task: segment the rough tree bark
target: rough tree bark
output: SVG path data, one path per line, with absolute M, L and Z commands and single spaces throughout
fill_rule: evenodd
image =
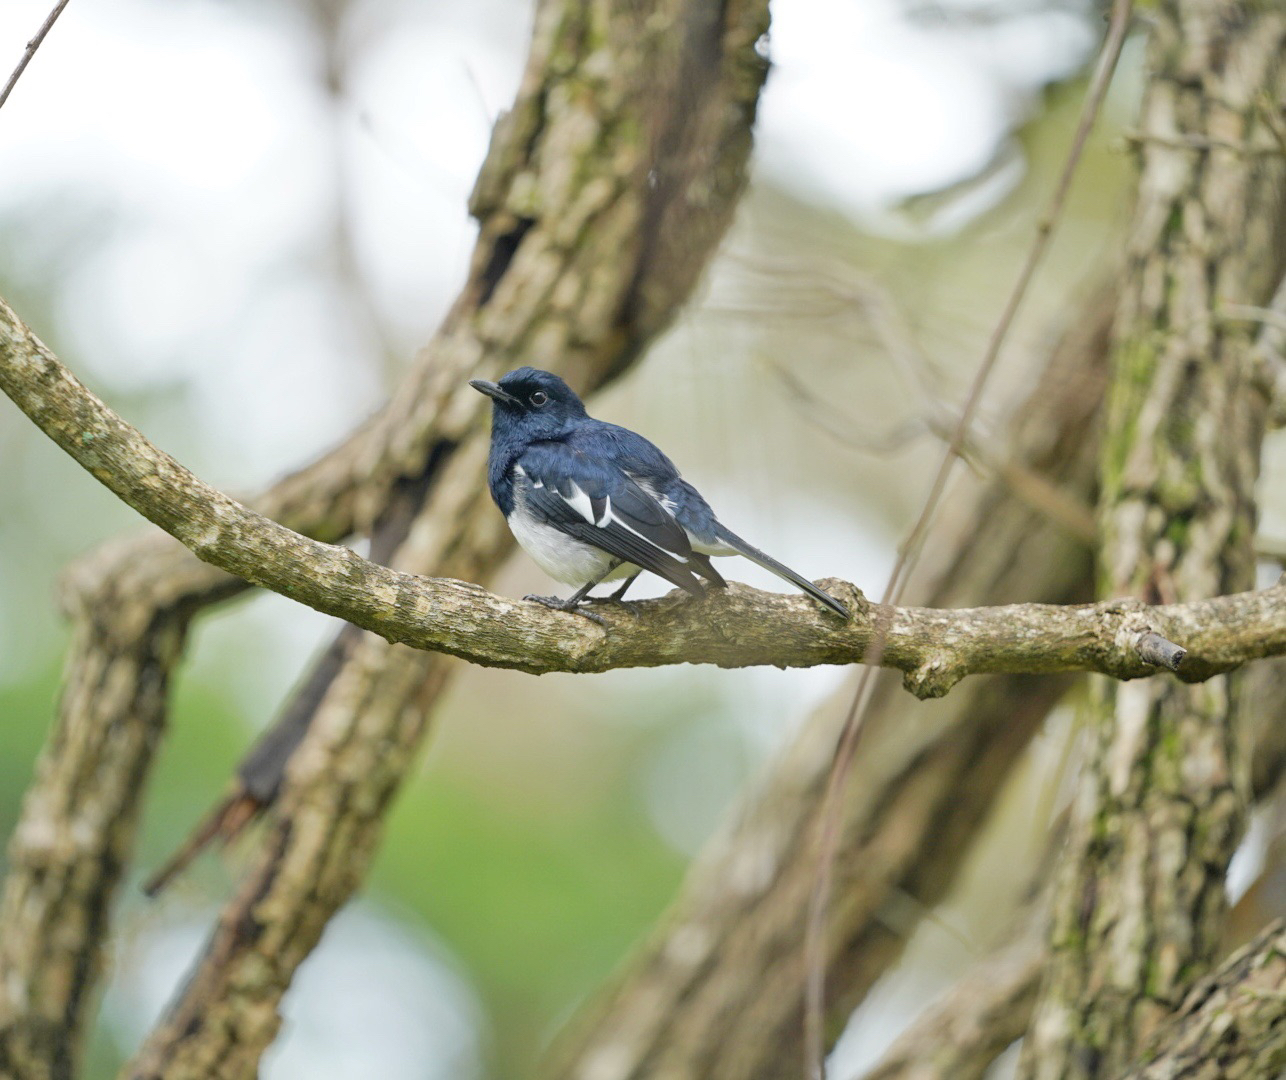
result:
M 878 1064 L 863 1075 L 862 1080 L 982 1080 L 998 1055 L 1027 1032 L 1050 954 L 1048 930 L 1052 890 L 1049 871 L 1066 840 L 1066 821 L 1050 833 L 1051 848 L 1032 878 L 1029 914 L 988 954 L 981 958 L 899 1036 Z M 1253 800 L 1280 798 L 1279 786 L 1286 771 L 1286 729 L 1277 721 L 1286 707 L 1286 661 L 1276 660 L 1246 670 L 1242 701 L 1254 723 L 1252 785 Z M 1177 1028 L 1172 1018 L 1153 1041 L 1156 1053 L 1169 1054 L 1168 1034 Z M 1270 1003 L 1279 1018 L 1286 1014 L 1286 1004 L 1280 997 Z M 1263 921 L 1249 925 L 1249 935 L 1262 931 Z M 1266 1021 L 1272 1014 L 1266 1009 L 1257 1015 Z M 1220 965 L 1229 972 L 1234 960 Z M 1212 1078 L 1233 1073 L 1211 1073 Z
M 766 66 L 754 47 L 768 27 L 765 3 L 706 4 L 660 1 L 652 5 L 545 3 L 539 12 L 532 54 L 517 103 L 498 128 L 471 205 L 481 229 L 470 278 L 458 303 L 389 406 L 336 451 L 253 501 L 255 509 L 299 531 L 328 542 L 369 530 L 402 482 L 433 490 L 400 557 L 408 568 L 486 577 L 509 544 L 491 507 L 476 507 L 483 407 L 463 382 L 526 362 L 558 370 L 584 391 L 620 371 L 675 314 L 726 226 L 744 182 L 754 108 Z M 106 549 L 69 574 L 64 601 L 77 626 L 58 718 L 14 836 L 0 918 L 0 1072 L 25 1078 L 72 1076 L 106 942 L 112 899 L 131 852 L 140 793 L 165 721 L 167 683 L 190 619 L 201 609 L 244 588 L 244 584 L 201 564 L 166 538 L 153 535 Z M 139 1070 L 164 1067 L 174 1077 L 221 1056 L 207 1044 L 242 1036 L 219 1075 L 249 1073 L 275 1027 L 275 1001 L 328 915 L 352 887 L 378 815 L 422 727 L 422 707 L 442 683 L 445 664 L 380 644 L 358 650 L 337 686 L 312 764 L 347 745 L 352 760 L 378 761 L 363 781 L 272 834 L 257 872 L 285 888 L 243 893 L 241 930 L 272 941 L 273 919 L 291 927 L 289 955 L 275 958 L 263 978 L 240 984 L 241 1026 L 170 1029 L 151 1042 Z M 334 730 L 351 720 L 353 706 L 374 696 L 384 705 L 346 745 Z M 316 860 L 303 875 L 274 876 L 275 858 L 296 855 L 309 841 Z M 229 987 L 213 969 L 233 961 L 224 933 L 197 981 Z M 353 863 L 345 865 L 344 845 L 360 840 Z M 311 874 L 320 874 L 322 887 L 311 903 Z M 398 748 L 384 759 L 382 739 Z
M 1122 1080 L 1221 1080 L 1235 1076 L 1239 1080 L 1278 1080 L 1286 1066 L 1286 1026 L 1283 1022 L 1283 997 L 1286 993 L 1286 926 L 1279 920 L 1193 988 L 1178 1013 L 1157 1032 L 1143 1064 L 1131 1070 Z
M 1157 9 L 1138 143 L 1142 166 L 1115 337 L 1107 432 L 1102 455 L 1100 595 L 1173 600 L 1211 596 L 1246 588 L 1254 579 L 1255 488 L 1270 383 L 1252 348 L 1254 327 L 1224 317 L 1223 303 L 1262 305 L 1272 294 L 1282 271 L 1283 159 L 1265 112 L 1284 100 L 1286 14 L 1280 5 L 1168 0 Z M 1025 1044 L 1020 1075 L 1028 1078 L 1115 1077 L 1132 1062 L 1211 960 L 1223 926 L 1225 869 L 1241 834 L 1246 794 L 1245 740 L 1235 677 L 1221 676 L 1197 686 L 1162 679 L 1129 684 L 1099 683 L 1093 742 L 1055 908 L 1052 955 L 1035 1021 Z
M 1286 940 L 1279 920 L 1221 964 L 1218 970 L 1197 983 L 1181 1007 L 1158 1031 L 1138 1064 L 1122 1075 L 1122 1080 L 1277 1080 L 1286 1066 L 1286 1029 L 1282 996 L 1286 989 Z M 878 1066 L 863 1075 L 863 1080 L 982 1080 L 995 1058 L 1025 1031 L 1050 953 L 1042 935 L 1025 933 L 979 963 L 898 1040 Z

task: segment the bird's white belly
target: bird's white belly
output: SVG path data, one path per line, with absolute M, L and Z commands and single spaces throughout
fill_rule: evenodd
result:
M 557 581 L 580 586 L 600 576 L 613 561 L 613 557 L 599 549 L 570 537 L 556 528 L 538 521 L 516 508 L 507 519 L 511 530 L 520 545 L 544 571 Z M 612 582 L 636 572 L 638 568 L 631 563 L 624 563 L 601 579 Z

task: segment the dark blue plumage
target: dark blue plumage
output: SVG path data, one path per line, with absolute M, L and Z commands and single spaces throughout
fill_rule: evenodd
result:
M 590 418 L 577 395 L 557 375 L 523 366 L 494 383 L 474 379 L 470 385 L 494 399 L 488 479 L 491 493 L 521 545 L 555 579 L 581 587 L 568 601 L 534 598 L 566 610 L 575 607 L 599 582 L 628 578 L 613 597 L 619 599 L 641 570 L 653 572 L 694 595 L 705 595 L 700 578 L 716 588 L 726 585 L 709 556 L 742 554 L 790 582 L 847 619 L 848 610 L 825 592 L 726 529 L 697 490 L 681 478 L 673 463 L 650 441 L 627 429 Z

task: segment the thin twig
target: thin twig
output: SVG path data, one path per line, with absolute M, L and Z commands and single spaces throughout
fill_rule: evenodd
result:
M 0 93 L 0 107 L 3 107 L 14 87 L 56 21 L 70 0 L 59 0 L 33 38 L 28 41 L 22 57 Z
M 1280 156 L 1284 151 L 1280 146 L 1270 145 L 1253 145 L 1192 134 L 1173 136 L 1148 133 L 1131 132 L 1124 135 L 1124 140 L 1131 145 L 1153 144 L 1172 149 L 1202 152 L 1221 150 L 1239 154 Z
M 961 455 L 980 472 L 992 474 L 1006 485 L 1013 495 L 1087 546 L 1092 546 L 1096 540 L 1097 530 L 1093 507 L 1069 495 L 1039 474 L 1010 459 L 998 448 L 992 447 L 978 433 L 970 433 L 960 451 Z M 937 420 L 929 420 L 929 431 L 945 440 L 951 437 L 945 422 L 940 426 Z
M 1130 26 L 1132 0 L 1113 0 L 1109 29 L 1086 98 L 1076 132 L 1060 177 L 1009 299 L 992 334 L 967 399 L 922 511 L 901 548 L 881 601 L 881 609 L 898 602 L 916 562 L 954 462 L 959 457 L 986 384 L 1019 307 L 1047 249 L 1090 132 L 1098 116 Z M 805 928 L 805 965 L 804 1048 L 806 1076 L 825 1080 L 824 1008 L 826 967 L 824 937 L 839 830 L 842 789 L 853 758 L 874 685 L 873 672 L 880 667 L 888 626 L 877 622 L 875 635 L 839 739 L 820 811 L 817 876 L 811 893 Z
M 1286 539 L 1271 537 L 1260 534 L 1256 536 L 1254 544 L 1255 555 L 1259 558 L 1277 563 L 1286 569 Z

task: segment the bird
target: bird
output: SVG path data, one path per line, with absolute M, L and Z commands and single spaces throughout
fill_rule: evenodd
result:
M 712 564 L 711 556 L 742 555 L 799 588 L 843 619 L 851 618 L 846 606 L 793 570 L 748 543 L 721 524 L 707 502 L 657 446 L 635 431 L 590 417 L 582 401 L 560 376 L 524 365 L 493 382 L 474 378 L 469 385 L 493 400 L 488 473 L 489 490 L 521 547 L 555 580 L 578 587 L 568 599 L 533 595 L 526 598 L 560 610 L 574 612 L 597 584 L 626 579 L 607 599 L 619 601 L 642 570 L 652 572 L 695 597 L 728 584 Z

